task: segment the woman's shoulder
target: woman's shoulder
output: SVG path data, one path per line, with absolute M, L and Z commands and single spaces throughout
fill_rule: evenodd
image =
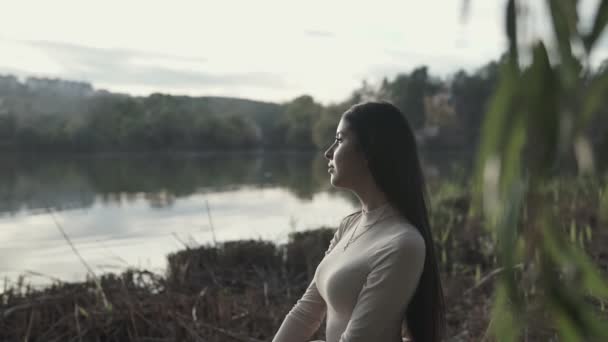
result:
M 350 223 L 362 214 L 361 210 L 357 210 L 345 216 L 342 220 L 343 223 Z
M 419 231 L 413 226 L 406 222 L 392 223 L 389 229 L 385 230 L 386 234 L 383 234 L 382 238 L 377 239 L 373 245 L 369 246 L 368 250 L 370 254 L 369 263 L 371 270 L 379 266 L 386 267 L 386 265 L 392 265 L 398 268 L 405 267 L 411 268 L 414 263 L 422 268 L 426 253 L 426 245 L 423 237 Z
M 349 214 L 343 218 L 339 226 L 338 231 L 339 234 L 342 234 L 350 229 L 357 221 L 361 215 L 361 211 L 359 210 Z
M 408 221 L 399 217 L 395 217 L 391 220 L 388 219 L 382 231 L 383 238 L 378 241 L 382 246 L 375 246 L 377 250 L 390 250 L 415 249 L 424 251 L 425 247 L 425 241 L 422 235 L 417 228 Z
M 362 212 L 358 211 L 353 213 L 352 213 L 343 218 L 339 225 L 338 229 L 334 233 L 334 235 L 329 244 L 329 246 L 325 253 L 327 256 L 329 253 L 341 239 L 344 234 L 351 227 L 353 222 L 358 216 Z

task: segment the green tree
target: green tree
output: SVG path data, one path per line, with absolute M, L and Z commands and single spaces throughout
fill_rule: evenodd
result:
M 321 112 L 320 117 L 315 123 L 313 127 L 313 142 L 317 148 L 323 150 L 327 148 L 332 144 L 336 134 L 336 130 L 340 119 L 343 113 L 350 108 L 350 102 L 344 102 L 339 104 L 332 104 L 323 108 Z
M 0 147 L 13 143 L 17 126 L 17 124 L 15 116 L 11 114 L 0 114 Z
M 454 107 L 461 124 L 466 130 L 468 139 L 468 146 L 477 146 L 484 112 L 486 112 L 488 102 L 496 87 L 499 66 L 497 62 L 490 62 L 471 75 L 462 70 L 457 72 L 453 77 L 450 87 Z
M 136 100 L 129 97 L 102 96 L 95 99 L 90 108 L 87 126 L 85 129 L 91 136 L 91 148 L 98 150 L 114 150 L 129 149 L 129 137 L 134 128 L 141 122 L 142 116 L 141 106 Z
M 320 117 L 322 106 L 314 101 L 312 97 L 308 95 L 303 95 L 286 104 L 283 116 L 285 129 L 285 142 L 288 146 L 300 148 L 310 148 L 314 146 L 312 133 L 313 129 L 313 125 Z
M 441 87 L 440 81 L 429 77 L 426 65 L 415 69 L 409 74 L 401 74 L 396 77 L 394 81 L 388 83 L 382 82 L 380 95 L 388 95 L 388 99 L 402 111 L 414 129 L 420 129 L 424 125 L 426 116 L 425 114 L 424 99 L 427 96 L 436 94 Z

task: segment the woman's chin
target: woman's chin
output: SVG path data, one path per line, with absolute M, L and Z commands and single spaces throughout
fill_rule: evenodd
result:
M 331 185 L 334 187 L 338 188 L 342 188 L 343 187 L 340 180 L 335 174 L 331 174 L 330 181 Z
M 336 180 L 336 178 L 334 174 L 332 172 L 330 175 L 330 184 L 335 187 L 338 187 Z

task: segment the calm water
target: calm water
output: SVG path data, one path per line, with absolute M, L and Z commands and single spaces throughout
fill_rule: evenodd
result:
M 58 226 L 62 228 L 80 254 L 96 272 L 119 271 L 130 266 L 143 267 L 160 272 L 164 270 L 167 254 L 185 247 L 237 239 L 265 239 L 281 243 L 286 241 L 290 232 L 337 225 L 344 216 L 357 209 L 358 203 L 349 192 L 331 189 L 325 162 L 318 153 L 283 153 L 249 154 L 226 153 L 214 155 L 79 157 L 2 157 L 0 161 L 0 277 L 14 281 L 22 273 L 34 284 L 47 284 L 52 276 L 67 282 L 85 278 L 86 270 L 66 240 Z M 469 163 L 457 155 L 438 155 L 423 162 L 428 178 L 451 177 L 452 173 L 462 169 L 454 166 Z

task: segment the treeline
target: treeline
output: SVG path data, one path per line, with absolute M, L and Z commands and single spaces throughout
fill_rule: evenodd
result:
M 12 76 L 0 77 L 0 147 L 5 150 L 32 151 L 57 151 L 80 152 L 181 150 L 203 150 L 252 147 L 262 144 L 271 134 L 265 131 L 280 113 L 280 105 L 245 100 L 208 97 L 196 98 L 155 94 L 145 97 L 134 97 L 89 89 L 79 89 L 73 81 L 30 79 L 22 83 Z
M 383 99 L 391 101 L 400 108 L 411 123 L 421 144 L 432 147 L 474 148 L 478 141 L 482 117 L 489 99 L 497 84 L 499 62 L 491 62 L 471 73 L 461 70 L 445 79 L 433 76 L 425 66 L 397 75 L 392 81 L 386 78 L 377 86 L 364 82 L 344 101 L 324 106 L 306 94 L 286 103 L 270 103 L 232 98 L 175 96 L 155 94 L 145 97 L 135 97 L 96 90 L 86 83 L 49 79 L 29 78 L 22 82 L 13 76 L 0 76 L 0 151 L 15 151 L 109 152 L 118 151 L 166 151 L 170 150 L 201 151 L 233 149 L 322 149 L 331 142 L 340 115 L 353 104 L 366 100 Z M 605 130 L 608 120 L 604 119 L 594 125 L 593 142 L 607 147 Z

